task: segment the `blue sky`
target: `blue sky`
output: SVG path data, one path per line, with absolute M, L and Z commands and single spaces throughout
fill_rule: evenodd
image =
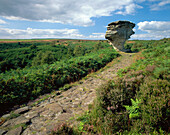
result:
M 131 39 L 141 39 L 148 40 L 153 39 L 170 38 L 170 0 L 45 0 L 47 1 L 41 0 L 0 0 L 0 39 L 20 39 L 43 38 L 61 38 L 84 39 L 104 39 L 106 30 L 106 26 L 111 22 L 121 20 L 127 20 L 132 22 L 136 24 L 136 27 L 134 28 L 135 34 L 131 36 Z

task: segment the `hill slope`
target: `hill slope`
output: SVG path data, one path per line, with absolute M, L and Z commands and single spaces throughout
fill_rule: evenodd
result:
M 133 57 L 131 56 L 134 54 L 128 54 L 122 53 L 121 57 L 117 58 L 110 63 L 103 69 L 102 70 L 95 73 L 90 74 L 86 79 L 80 80 L 74 87 L 74 85 L 66 91 L 61 93 L 58 92 L 48 96 L 49 95 L 43 96 L 48 98 L 40 102 L 36 102 L 32 108 L 30 103 L 28 108 L 26 107 L 23 108 L 23 112 L 18 111 L 22 114 L 18 117 L 7 121 L 1 126 L 1 128 L 6 129 L 14 127 L 21 124 L 27 125 L 25 130 L 23 131 L 22 132 L 26 135 L 35 133 L 40 134 L 44 134 L 48 133 L 59 124 L 63 122 L 67 122 L 68 121 L 73 122 L 74 120 L 69 121 L 71 117 L 73 117 L 78 114 L 80 115 L 81 114 L 88 109 L 89 104 L 92 104 L 94 100 L 96 97 L 96 89 L 101 85 L 110 79 L 112 79 L 117 75 L 116 72 L 120 69 L 130 65 L 133 61 Z M 18 113 L 17 109 L 14 113 Z M 16 131 L 20 132 L 22 131 L 20 130 Z M 22 107 L 21 109 L 18 110 L 22 110 Z
M 28 106 L 13 111 L 13 113 L 5 115 L 1 120 L 0 132 L 3 133 L 8 131 L 8 134 L 12 134 L 16 133 L 21 134 L 43 134 L 81 134 L 85 133 L 90 134 L 168 134 L 169 130 L 170 113 L 169 108 L 170 108 L 169 79 L 170 68 L 169 65 L 169 53 L 170 39 L 163 39 L 159 41 L 138 41 L 128 42 L 124 46 L 132 51 L 141 51 L 138 53 L 121 53 L 121 57 L 115 59 L 102 69 L 95 73 L 92 69 L 93 73 L 81 80 L 74 83 L 65 85 L 60 91 L 45 95 L 34 103 L 29 102 Z

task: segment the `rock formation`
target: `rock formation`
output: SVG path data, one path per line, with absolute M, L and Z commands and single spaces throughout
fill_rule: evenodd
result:
M 117 22 L 113 22 L 109 24 L 108 25 L 107 30 L 105 36 L 105 38 L 109 40 L 110 43 L 114 48 L 115 49 L 118 51 L 122 51 L 124 52 L 129 51 L 125 49 L 124 46 L 125 41 L 130 38 L 131 35 L 135 33 L 132 29 L 135 27 L 135 24 L 131 22 L 127 21 L 115 21 Z

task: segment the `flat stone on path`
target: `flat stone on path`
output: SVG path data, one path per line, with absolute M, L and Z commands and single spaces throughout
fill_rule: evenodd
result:
M 5 119 L 11 116 L 10 115 L 10 114 L 6 114 L 1 117 Z
M 20 124 L 25 124 L 30 122 L 30 119 L 28 119 L 23 116 L 19 116 L 19 117 L 12 119 L 9 120 L 5 122 L 2 126 L 3 127 L 10 127 Z
M 30 112 L 24 114 L 24 115 L 27 119 L 31 119 L 35 117 L 39 116 L 39 113 L 38 113 L 34 111 L 30 111 Z
M 8 131 L 6 135 L 21 135 L 22 130 L 23 128 L 21 126 L 15 129 L 11 130 L 9 132 Z
M 63 110 L 63 108 L 57 103 L 54 103 L 46 105 L 46 107 L 44 107 L 50 111 L 57 113 L 64 111 Z
M 27 106 L 20 108 L 14 111 L 15 114 L 22 114 L 28 111 L 29 111 L 29 107 Z

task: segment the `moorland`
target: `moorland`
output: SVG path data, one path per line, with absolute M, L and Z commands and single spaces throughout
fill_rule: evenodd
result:
M 133 54 L 128 57 L 134 59 L 130 66 L 125 65 L 116 72 L 116 76 L 104 81 L 104 83 L 96 89 L 96 100 L 89 106 L 88 110 L 75 119 L 79 123 L 77 126 L 71 127 L 67 124 L 63 124 L 51 132 L 51 134 L 124 134 L 168 134 L 169 132 L 170 111 L 169 76 L 169 63 L 170 39 L 168 38 L 158 40 L 130 40 L 125 43 L 125 48 L 132 51 L 129 52 Z M 100 70 L 104 70 L 105 66 L 114 60 L 120 57 L 125 58 L 123 53 L 117 52 L 110 46 L 106 40 L 95 41 L 89 40 L 52 39 L 48 40 L 40 40 L 0 40 L 0 107 L 1 109 L 0 116 L 19 106 L 27 105 L 28 101 L 33 101 L 41 95 L 60 90 L 66 91 L 72 86 L 70 85 L 67 90 L 65 87 L 80 80 L 88 75 Z M 2 126 L 7 121 L 12 118 L 5 119 L 2 117 L 0 122 Z M 23 128 L 29 125 L 24 125 Z M 116 61 L 120 62 L 121 60 Z

